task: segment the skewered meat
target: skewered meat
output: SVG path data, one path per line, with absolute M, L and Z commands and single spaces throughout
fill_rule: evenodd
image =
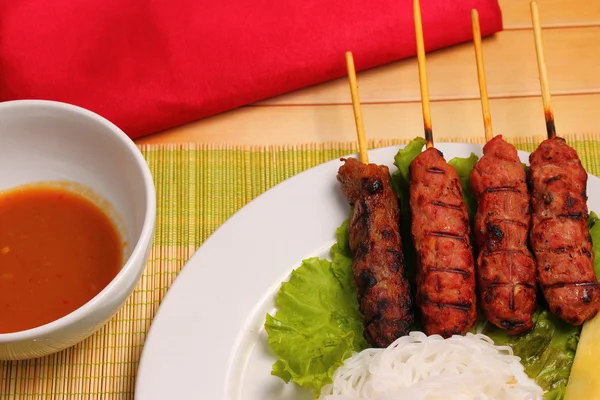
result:
M 554 137 L 544 141 L 530 156 L 530 181 L 533 211 L 530 243 L 536 257 L 540 284 L 545 298 L 551 311 L 566 322 L 578 326 L 596 315 L 600 306 L 600 289 L 593 267 L 594 257 L 592 249 L 592 240 L 587 227 L 588 210 L 586 189 L 587 183 L 587 175 L 576 152 L 562 138 Z
M 529 231 L 531 225 L 530 208 L 530 201 L 524 168 L 520 161 L 516 148 L 497 135 L 483 147 L 484 156 L 476 163 L 470 177 L 472 190 L 478 201 L 478 207 L 475 219 L 475 230 L 478 253 L 477 266 L 479 297 L 481 306 L 487 318 L 493 325 L 506 330 L 510 334 L 517 334 L 530 330 L 533 326 L 532 316 L 536 308 L 536 284 L 537 274 L 535 260 L 527 246 Z
M 417 253 L 417 289 L 416 302 L 421 314 L 424 330 L 427 335 L 438 334 L 444 337 L 448 337 L 454 334 L 464 334 L 476 323 L 476 290 L 474 262 L 470 240 L 470 227 L 461 185 L 455 169 L 446 163 L 441 152 L 432 147 L 417 156 L 411 164 L 410 202 L 412 217 L 411 230 Z
M 400 220 L 399 201 L 391 186 L 391 181 L 388 167 L 371 164 L 364 164 L 354 158 L 342 159 L 344 163 L 339 169 L 337 178 L 348 201 L 354 208 L 349 224 L 349 243 L 353 258 L 353 271 L 361 311 L 365 319 L 365 339 L 372 345 L 378 347 L 386 347 L 399 337 L 408 334 L 414 322 L 409 283 L 406 278 L 400 233 Z

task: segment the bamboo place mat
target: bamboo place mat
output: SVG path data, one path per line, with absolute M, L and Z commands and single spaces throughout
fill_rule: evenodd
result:
M 230 146 L 220 147 L 205 145 L 145 145 L 140 147 L 153 173 L 157 194 L 157 216 L 154 243 L 145 272 L 132 296 L 110 322 L 94 335 L 76 346 L 45 358 L 15 362 L 0 362 L 0 399 L 133 399 L 134 388 L 138 363 L 149 326 L 165 293 L 185 263 L 212 232 L 236 211 L 257 196 L 281 181 L 311 167 L 347 154 L 357 152 L 354 142 L 288 147 L 244 148 Z M 599 175 L 600 135 L 566 136 L 570 144 L 576 148 L 588 172 Z M 540 138 L 528 138 L 514 141 L 520 150 L 533 151 Z M 370 148 L 396 145 L 407 141 L 381 141 L 368 143 Z

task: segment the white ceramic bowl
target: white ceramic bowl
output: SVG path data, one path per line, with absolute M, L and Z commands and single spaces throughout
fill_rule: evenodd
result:
M 23 100 L 0 103 L 0 190 L 28 183 L 51 180 L 72 181 L 87 186 L 110 203 L 121 219 L 121 232 L 128 243 L 128 250 L 124 257 L 125 262 L 118 274 L 100 293 L 82 307 L 63 317 L 48 324 L 24 331 L 0 335 L 0 359 L 23 359 L 40 357 L 65 349 L 81 341 L 99 329 L 116 313 L 133 291 L 145 267 L 152 241 L 156 214 L 156 200 L 154 184 L 148 165 L 135 144 L 116 126 L 93 112 L 64 103 L 34 100 Z

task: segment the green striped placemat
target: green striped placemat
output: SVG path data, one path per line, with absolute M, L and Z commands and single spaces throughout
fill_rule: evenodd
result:
M 199 145 L 145 145 L 140 147 L 153 173 L 157 194 L 157 214 L 155 240 L 146 269 L 135 291 L 124 306 L 107 325 L 87 340 L 67 350 L 44 358 L 15 362 L 0 362 L 0 399 L 133 399 L 138 363 L 149 326 L 165 293 L 184 264 L 209 235 L 232 214 L 254 198 L 278 183 L 306 169 L 358 150 L 354 142 L 296 146 L 246 147 Z M 600 136 L 578 135 L 565 137 L 576 148 L 588 171 L 600 175 Z M 516 141 L 517 148 L 531 152 L 538 144 L 538 138 L 526 138 Z M 396 145 L 407 141 L 370 141 L 369 148 Z

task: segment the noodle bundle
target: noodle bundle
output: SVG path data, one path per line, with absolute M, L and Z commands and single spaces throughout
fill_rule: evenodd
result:
M 511 348 L 507 346 L 495 346 L 490 338 L 482 334 L 469 333 L 465 336 L 455 336 L 445 339 L 437 335 L 427 336 L 421 332 L 411 332 L 410 334 L 399 338 L 387 348 L 371 348 L 355 354 L 351 357 L 335 372 L 332 383 L 325 386 L 318 400 L 397 400 L 401 399 L 420 400 L 454 399 L 459 400 L 541 400 L 543 395 L 543 390 L 527 376 L 521 363 L 520 358 L 514 355 Z

